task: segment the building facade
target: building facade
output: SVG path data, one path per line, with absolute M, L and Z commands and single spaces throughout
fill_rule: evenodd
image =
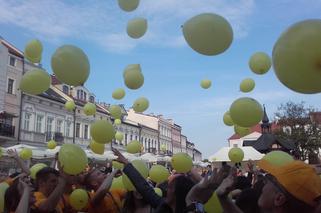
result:
M 202 154 L 199 150 L 198 151 L 195 147 L 194 149 L 193 153 L 194 151 L 194 156 L 193 160 L 196 162 L 201 162 L 202 160 Z
M 147 152 L 157 154 L 158 150 L 158 132 L 157 130 L 146 126 L 142 124 L 140 124 L 141 130 L 141 140 L 140 140 L 144 148 L 144 152 Z
M 165 150 L 165 154 L 170 155 L 174 154 L 173 153 L 172 136 L 172 121 L 164 118 L 162 117 L 164 116 L 160 115 L 158 116 L 159 136 L 159 145 L 161 146 L 165 146 Z M 164 152 L 164 151 L 160 151 L 163 152 Z
M 186 152 L 190 157 L 194 158 L 194 144 L 191 142 L 187 141 L 186 144 Z
M 177 153 L 182 151 L 181 138 L 181 130 L 182 130 L 181 126 L 178 125 L 174 123 L 172 126 L 172 140 L 173 154 Z
M 181 135 L 181 152 L 185 152 L 186 154 L 187 150 L 187 137 L 185 135 Z

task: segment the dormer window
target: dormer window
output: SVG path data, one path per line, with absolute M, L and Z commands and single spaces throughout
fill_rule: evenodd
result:
M 68 96 L 69 94 L 69 87 L 67 85 L 63 85 L 63 93 L 67 94 Z
M 90 96 L 89 98 L 89 102 L 94 103 L 95 101 L 95 97 L 94 96 Z

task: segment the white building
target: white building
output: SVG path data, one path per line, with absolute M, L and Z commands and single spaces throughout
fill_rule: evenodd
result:
M 189 156 L 193 158 L 194 154 L 194 144 L 188 141 L 186 143 L 186 152 Z
M 173 123 L 172 128 L 172 148 L 173 154 L 177 153 L 182 151 L 181 140 L 181 130 L 182 130 L 181 126 L 177 125 L 178 124 Z
M 144 148 L 144 152 L 148 152 L 156 154 L 157 153 L 159 149 L 158 144 L 158 131 L 155 129 L 149 127 L 142 124 L 140 124 L 141 130 L 141 140 L 140 140 Z
M 171 155 L 172 155 L 173 146 L 172 143 L 172 121 L 164 118 L 162 117 L 164 116 L 160 115 L 158 116 L 159 132 L 159 142 L 160 146 L 161 146 L 165 145 L 166 149 L 166 154 Z

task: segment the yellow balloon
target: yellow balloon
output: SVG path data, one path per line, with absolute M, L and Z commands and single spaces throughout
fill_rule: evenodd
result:
M 131 141 L 128 145 L 127 143 L 126 150 L 129 153 L 136 154 L 134 153 L 139 153 L 141 150 L 141 145 L 139 141 L 135 140 Z
M 149 177 L 148 176 L 148 169 L 146 165 L 143 161 L 139 160 L 135 160 L 131 162 L 132 164 L 141 175 L 145 178 Z M 123 176 L 122 180 L 125 187 L 128 191 L 132 191 L 136 190 L 134 186 L 129 179 L 124 173 Z
M 154 188 L 155 193 L 161 197 L 163 196 L 163 193 L 161 189 L 157 187 Z
M 139 0 L 118 0 L 119 7 L 123 10 L 127 12 L 130 12 L 134 10 L 138 7 L 139 3 Z
M 161 183 L 167 180 L 170 174 L 169 173 L 169 172 L 164 166 L 160 165 L 153 165 L 150 170 L 149 172 L 149 176 L 151 180 L 157 183 Z
M 149 103 L 148 99 L 144 97 L 139 97 L 141 98 L 136 99 L 133 105 L 133 108 L 135 112 L 144 112 L 149 107 Z
M 213 193 L 213 195 L 211 197 L 204 206 L 204 210 L 208 213 L 223 213 L 223 209 L 217 196 L 216 193 Z
M 95 115 L 96 113 L 96 105 L 93 103 L 88 102 L 88 103 L 85 104 L 84 109 L 84 113 L 88 116 Z
M 120 170 L 124 168 L 124 164 L 121 163 L 114 160 L 112 162 L 112 166 L 116 169 L 120 169 Z
M 71 175 L 77 175 L 83 171 L 84 171 L 88 163 L 88 160 L 86 154 L 83 149 L 79 146 L 74 144 L 63 144 L 60 150 L 58 155 L 58 159 L 65 173 Z
M 230 115 L 230 112 L 229 111 L 225 112 L 225 113 L 223 117 L 223 121 L 225 125 L 229 126 L 233 126 L 233 124 L 234 124 L 232 119 Z
M 43 47 L 40 41 L 36 39 L 35 39 L 28 42 L 25 48 L 25 50 L 24 54 L 27 59 L 31 62 L 34 63 L 38 63 L 40 62 L 42 53 Z
M 0 212 L 3 212 L 4 210 L 4 198 L 6 190 L 10 187 L 9 186 L 6 182 L 2 182 L 1 184 L 0 182 Z
M 73 111 L 75 108 L 75 104 L 73 100 L 69 100 L 71 101 L 67 101 L 65 104 L 65 108 L 69 111 Z
M 247 78 L 243 80 L 242 81 L 240 84 L 240 89 L 241 91 L 246 93 L 251 91 L 253 90 L 255 86 L 255 82 L 254 80 L 250 78 Z
M 90 72 L 90 66 L 88 58 L 86 54 L 79 48 L 75 46 L 71 45 L 63 45 L 56 50 L 51 59 L 51 66 L 54 73 L 58 79 L 62 82 L 72 86 L 80 86 L 84 84 L 88 77 Z
M 50 149 L 55 149 L 55 148 L 57 144 L 54 140 L 50 140 L 47 145 L 47 148 Z
M 123 75 L 125 84 L 129 89 L 134 89 L 132 90 L 139 89 L 144 83 L 144 77 L 141 71 L 141 68 L 139 64 L 132 64 L 130 65 L 129 65 L 125 68 L 124 73 Z
M 147 29 L 147 20 L 143 18 L 135 18 L 128 21 L 127 26 L 127 34 L 132 38 L 137 39 L 141 37 L 146 33 Z
M 117 131 L 115 135 L 116 140 L 121 141 L 123 140 L 123 133 L 118 131 Z
M 111 105 L 108 110 L 109 110 L 110 114 L 116 119 L 120 119 L 122 115 L 122 110 L 120 106 L 118 105 Z
M 186 41 L 192 49 L 196 51 L 201 54 L 208 55 L 216 55 L 222 53 L 227 49 L 228 49 L 232 42 L 233 38 L 233 31 L 231 26 L 227 20 L 221 16 L 216 14 L 210 13 L 204 13 L 193 17 L 184 23 L 183 28 L 183 34 Z
M 92 140 L 89 146 L 92 151 L 97 154 L 103 154 L 105 149 L 105 145 L 100 143 L 98 143 Z
M 179 173 L 186 173 L 190 171 L 192 169 L 193 165 L 192 159 L 188 154 L 184 153 L 180 152 L 182 153 L 177 153 L 172 156 L 171 162 L 174 169 Z
M 117 100 L 121 100 L 125 95 L 125 90 L 121 88 L 117 88 L 119 89 L 115 89 L 112 94 L 112 97 Z
M 160 147 L 161 151 L 166 151 L 166 147 L 163 143 Z
M 36 176 L 37 172 L 46 167 L 47 167 L 47 165 L 43 163 L 36 163 L 38 164 L 34 164 L 30 169 L 30 177 L 35 180 L 36 178 Z
M 89 198 L 88 195 L 87 191 L 83 189 L 75 189 L 70 195 L 69 200 L 70 204 L 74 210 L 80 210 L 87 206 Z
M 281 35 L 273 47 L 272 60 L 275 73 L 280 82 L 288 88 L 296 92 L 306 94 L 315 94 L 321 92 L 321 63 L 320 61 L 321 43 L 320 39 L 321 35 L 321 19 L 310 19 L 296 23 L 291 26 L 284 32 Z
M 235 133 L 236 133 L 242 137 L 243 137 L 251 133 L 251 128 L 243 127 L 236 125 L 234 125 L 234 129 Z
M 115 119 L 114 122 L 115 125 L 120 125 L 121 124 L 121 120 L 119 119 Z
M 268 153 L 261 159 L 267 161 L 274 166 L 282 166 L 287 164 L 293 161 L 294 161 L 293 157 L 287 153 L 282 151 L 273 151 Z
M 21 159 L 26 160 L 30 159 L 32 156 L 32 150 L 29 148 L 24 148 L 20 151 L 19 155 Z
M 242 161 L 244 157 L 244 153 L 242 149 L 237 147 L 233 147 L 235 148 L 231 148 L 229 151 L 228 156 L 231 161 L 232 162 L 234 163 L 238 163 Z
M 205 79 L 201 81 L 201 86 L 203 89 L 207 89 L 211 87 L 211 80 Z
M 113 179 L 112 184 L 110 188 L 110 190 L 120 189 L 124 190 L 125 188 L 124 184 L 123 183 L 122 176 L 120 176 L 118 177 Z
M 24 92 L 33 95 L 37 95 L 41 94 L 49 89 L 51 83 L 51 79 L 48 73 L 45 71 L 41 69 L 33 69 L 33 70 L 26 72 L 22 77 L 19 88 Z
M 262 52 L 256 52 L 256 53 L 252 55 L 249 61 L 249 66 L 252 71 L 257 74 L 261 74 L 260 75 L 264 74 L 270 70 L 272 63 L 270 57 L 266 53 Z
M 109 143 L 114 139 L 115 133 L 114 127 L 112 125 L 109 121 L 105 120 L 97 120 L 92 124 L 90 128 L 90 132 L 92 137 L 97 143 L 101 143 L 106 144 L 104 143 Z
M 244 97 L 238 99 L 233 102 L 230 108 L 229 112 L 234 124 L 236 124 L 243 127 L 251 127 L 255 125 L 261 121 L 263 117 L 263 109 L 260 103 L 254 99 L 252 98 Z

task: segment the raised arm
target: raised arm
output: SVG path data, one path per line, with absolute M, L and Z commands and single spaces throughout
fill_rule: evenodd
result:
M 16 150 L 17 149 L 8 149 L 7 152 L 8 156 L 14 158 L 14 159 L 17 163 L 20 168 L 21 168 L 22 172 L 28 175 L 30 174 L 30 172 L 29 168 L 25 163 L 19 156 Z
M 156 194 L 153 188 L 148 183 L 140 174 L 132 164 L 128 162 L 128 161 L 117 149 L 113 148 L 112 150 L 117 157 L 118 155 L 117 161 L 124 164 L 124 167 L 123 172 L 126 174 L 133 184 L 138 192 L 143 196 L 144 200 L 150 204 L 153 208 L 155 208 L 165 201 L 164 199 Z
M 21 198 L 17 207 L 15 213 L 28 213 L 29 211 L 29 200 L 32 189 L 30 184 L 25 178 L 27 177 L 20 177 L 19 182 L 20 186 L 22 187 L 23 191 Z

